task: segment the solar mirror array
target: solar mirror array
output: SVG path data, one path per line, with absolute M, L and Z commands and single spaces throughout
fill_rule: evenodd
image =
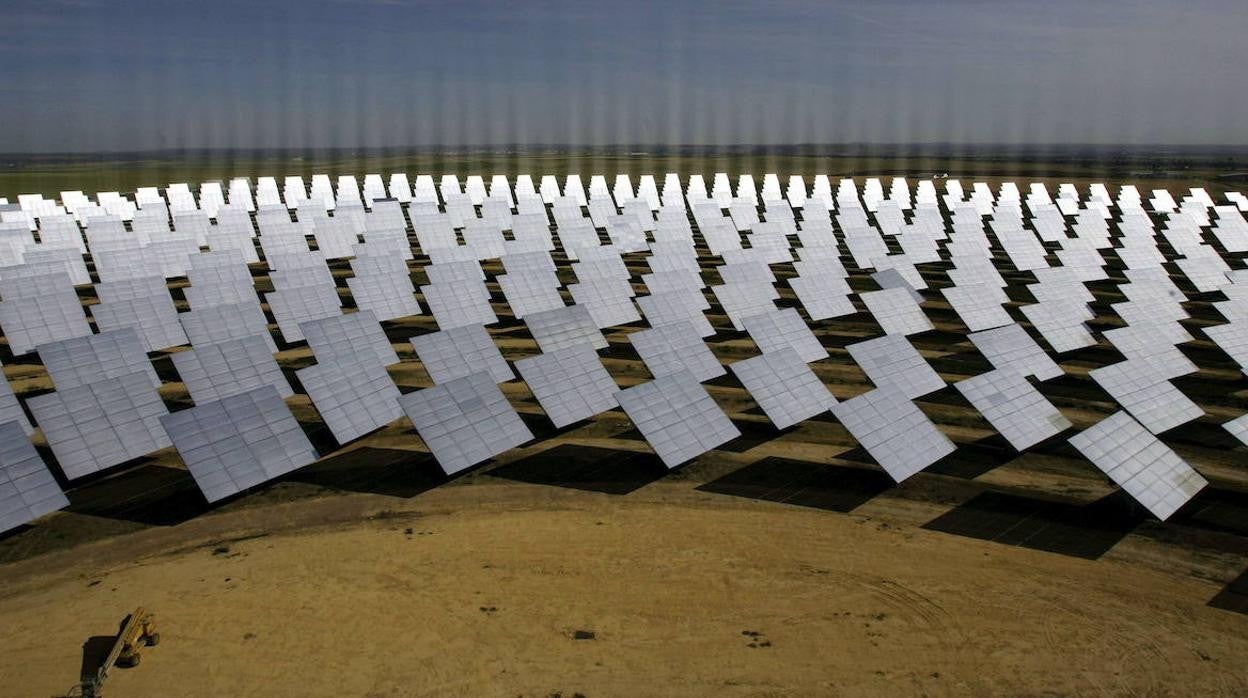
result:
M 757 448 L 739 439 L 747 422 L 762 422 L 777 438 L 811 420 L 835 424 L 895 481 L 904 481 L 959 451 L 941 405 L 965 403 L 1016 452 L 1052 450 L 1068 432 L 1070 445 L 1160 520 L 1175 515 L 1208 481 L 1165 442 L 1195 422 L 1214 422 L 1234 441 L 1248 443 L 1248 415 L 1190 393 L 1194 376 L 1233 382 L 1248 373 L 1248 198 L 1228 195 L 1222 204 L 1202 190 L 1143 198 L 1135 188 L 1057 188 L 956 182 L 780 177 L 713 176 L 579 176 L 466 177 L 367 173 L 362 177 L 321 175 L 142 188 L 131 197 L 115 192 L 20 197 L 0 222 L 0 358 L 46 372 L 46 389 L 13 383 L 22 372 L 10 367 L 0 388 L 0 529 L 11 530 L 69 504 L 81 479 L 175 451 L 209 503 L 233 497 L 318 460 L 306 420 L 318 418 L 339 446 L 349 446 L 379 430 L 431 454 L 445 476 L 542 448 L 526 418 L 538 410 L 560 434 L 603 421 L 624 421 L 669 469 L 719 449 Z M 1087 399 L 1073 409 L 1072 383 Z

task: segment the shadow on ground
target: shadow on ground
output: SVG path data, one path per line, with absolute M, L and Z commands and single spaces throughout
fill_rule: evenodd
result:
M 839 512 L 850 512 L 893 486 L 892 480 L 883 472 L 848 466 L 814 463 L 777 457 L 767 457 L 698 487 L 700 491 L 803 506 Z
M 527 483 L 563 487 L 616 495 L 627 494 L 663 477 L 668 472 L 655 454 L 569 444 L 563 444 L 495 468 L 488 475 Z
M 1094 502 L 1082 504 L 1049 501 L 1016 494 L 988 491 L 976 496 L 924 525 L 924 529 L 1087 559 L 1098 559 L 1145 520 L 1145 512 L 1124 492 L 1118 491 Z
M 346 491 L 409 498 L 445 483 L 447 479 L 430 454 L 416 451 L 367 447 L 361 447 L 334 454 L 289 475 L 286 480 Z

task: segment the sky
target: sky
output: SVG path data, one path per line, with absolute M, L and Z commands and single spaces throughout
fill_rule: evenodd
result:
M 907 0 L 838 1 L 630 0 L 626 2 L 365 0 L 5 0 L 0 5 L 0 152 L 76 152 L 203 148 L 283 148 L 524 145 L 886 143 L 1023 144 L 1247 144 L 1248 135 L 1248 4 L 1242 0 L 1095 0 Z

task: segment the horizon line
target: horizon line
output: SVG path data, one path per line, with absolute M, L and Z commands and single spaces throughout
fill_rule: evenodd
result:
M 679 154 L 683 151 L 700 151 L 704 154 L 740 151 L 777 151 L 847 149 L 879 150 L 896 149 L 932 150 L 941 149 L 948 151 L 993 149 L 1004 150 L 1053 149 L 1126 150 L 1159 149 L 1211 151 L 1221 149 L 1248 151 L 1248 143 L 1111 143 L 1075 142 L 996 143 L 911 142 L 810 142 L 785 144 L 667 144 L 645 143 L 593 144 L 556 143 L 362 146 L 196 146 L 159 148 L 50 151 L 0 151 L 0 157 L 68 157 L 205 153 L 293 154 L 306 153 L 402 153 L 409 152 L 435 154 L 483 153 L 502 154 L 533 151 L 575 151 L 609 155 L 649 155 L 659 153 Z M 810 152 L 829 156 L 837 154 Z

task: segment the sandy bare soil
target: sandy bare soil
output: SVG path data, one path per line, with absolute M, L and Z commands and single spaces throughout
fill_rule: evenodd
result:
M 625 498 L 482 479 L 472 484 L 439 488 L 407 501 L 365 494 L 320 498 L 201 517 L 176 528 L 155 528 L 0 568 L 0 612 L 10 644 L 0 659 L 4 695 L 47 696 L 63 693 L 76 679 L 86 638 L 110 633 L 132 605 L 144 604 L 157 612 L 163 643 L 147 651 L 139 668 L 115 671 L 107 687 L 114 696 L 280 696 L 999 695 L 1236 695 L 1248 690 L 1248 616 L 1202 605 L 1221 585 L 1139 565 L 1128 552 L 1093 562 L 927 531 L 873 516 L 847 515 L 702 493 L 678 482 L 657 482 Z

